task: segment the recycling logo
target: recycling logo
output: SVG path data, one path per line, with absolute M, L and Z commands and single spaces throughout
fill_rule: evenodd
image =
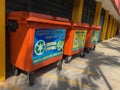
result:
M 63 49 L 64 41 L 63 40 L 59 40 L 57 44 L 57 47 L 58 51 L 62 50 Z
M 44 40 L 41 40 L 37 41 L 37 43 L 35 45 L 34 51 L 36 55 L 42 55 L 44 53 L 45 49 L 45 41 Z

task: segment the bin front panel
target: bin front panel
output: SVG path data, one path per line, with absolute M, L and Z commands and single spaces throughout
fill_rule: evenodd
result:
M 99 43 L 98 42 L 100 31 L 96 30 L 93 30 L 91 40 L 91 45 L 95 44 Z
M 86 36 L 87 30 L 75 30 L 75 35 L 74 40 L 72 52 L 73 50 L 73 52 L 77 50 L 82 49 L 84 48 Z
M 44 61 L 59 55 L 63 54 L 63 49 L 65 36 L 66 30 L 64 29 L 47 29 L 43 28 L 45 29 L 37 29 L 35 30 L 34 41 L 34 49 L 32 61 L 33 64 L 37 64 Z

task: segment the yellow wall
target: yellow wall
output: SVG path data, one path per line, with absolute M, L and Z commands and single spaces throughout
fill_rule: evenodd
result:
M 115 26 L 113 37 L 114 36 L 115 38 L 117 29 L 118 22 L 119 21 L 116 21 Z
M 97 2 L 96 8 L 94 21 L 94 25 L 99 25 L 101 12 L 102 6 L 102 2 Z
M 120 33 L 120 23 L 118 21 L 118 33 Z
M 112 26 L 113 22 L 112 24 L 113 18 L 113 16 L 110 16 L 110 19 L 108 27 L 107 38 L 108 40 L 110 38 L 110 34 L 112 29 Z
M 5 78 L 5 0 L 1 0 L 0 3 L 0 81 L 4 80 Z
M 113 37 L 115 28 L 116 21 L 114 17 L 113 22 L 113 23 L 111 35 L 110 37 Z
M 81 22 L 82 14 L 84 2 L 84 0 L 74 0 L 74 5 L 72 15 L 72 20 L 77 22 Z
M 109 16 L 109 11 L 106 11 L 105 14 L 104 22 L 103 27 L 103 29 L 101 37 L 101 41 L 105 40 L 106 36 L 107 29 Z

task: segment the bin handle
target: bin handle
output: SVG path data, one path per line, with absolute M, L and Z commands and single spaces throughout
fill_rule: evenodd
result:
M 8 20 L 7 24 L 6 25 L 6 29 L 12 31 L 12 32 L 16 32 L 16 31 L 18 28 L 18 22 L 15 20 Z

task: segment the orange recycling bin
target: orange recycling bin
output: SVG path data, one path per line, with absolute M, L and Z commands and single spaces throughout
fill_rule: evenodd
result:
M 65 43 L 64 48 L 64 54 L 66 57 L 65 56 L 65 61 L 66 63 L 70 62 L 70 61 L 72 57 L 72 55 L 79 53 L 80 53 L 80 56 L 83 57 L 85 56 L 84 49 L 85 42 L 86 38 L 87 29 L 89 28 L 89 25 L 84 23 L 85 24 L 81 23 L 77 23 L 76 22 L 72 23 L 72 24 L 71 28 L 68 29 L 66 35 Z
M 98 43 L 99 35 L 101 27 L 99 26 L 91 25 L 87 32 L 85 46 L 85 52 L 88 53 L 89 53 L 91 49 L 94 50 L 95 50 L 96 44 Z
M 29 76 L 30 85 L 33 85 L 32 73 L 30 73 L 37 69 L 58 61 L 57 65 L 58 69 L 62 70 L 62 62 L 63 50 L 64 42 L 66 31 L 67 28 L 70 27 L 71 23 L 66 19 L 57 17 L 56 18 L 48 15 L 39 14 L 31 12 L 26 12 L 20 11 L 18 12 L 11 12 L 8 14 L 7 21 L 7 26 L 10 31 L 9 33 L 10 37 L 10 54 L 11 64 L 16 67 L 15 73 L 16 72 L 18 72 L 18 69 L 28 72 Z

